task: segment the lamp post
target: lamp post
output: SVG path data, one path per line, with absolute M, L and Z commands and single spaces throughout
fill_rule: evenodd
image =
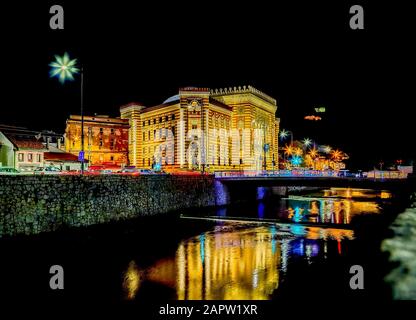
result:
M 293 144 L 293 132 L 288 130 L 282 129 L 282 130 L 279 135 L 281 140 L 284 140 L 289 134 L 291 137 L 291 147 Z
M 77 59 L 70 59 L 69 54 L 65 52 L 63 56 L 56 55 L 54 56 L 55 60 L 48 65 L 51 67 L 49 74 L 51 78 L 56 77 L 62 85 L 67 81 L 74 81 L 74 75 L 80 72 L 80 87 L 81 95 L 80 93 L 81 115 L 81 151 L 79 155 L 79 158 L 81 162 L 81 174 L 85 173 L 84 172 L 84 122 L 83 105 L 83 68 L 79 69 L 76 65 L 77 63 Z
M 291 138 L 291 142 L 290 147 L 294 146 L 293 145 L 293 132 L 288 130 L 282 129 L 282 130 L 279 135 L 281 140 L 282 140 L 286 139 L 289 134 Z M 286 161 L 287 161 L 285 153 L 284 152 L 284 157 L 283 157 L 286 163 Z
M 81 115 L 81 174 L 84 174 L 85 151 L 84 134 L 84 118 L 83 93 L 83 69 L 81 66 L 80 79 L 80 95 Z

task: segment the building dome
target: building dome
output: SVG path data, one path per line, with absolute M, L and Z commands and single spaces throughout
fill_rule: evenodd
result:
M 179 100 L 179 94 L 175 94 L 177 95 L 174 95 L 170 97 L 163 102 L 163 104 L 168 103 Z

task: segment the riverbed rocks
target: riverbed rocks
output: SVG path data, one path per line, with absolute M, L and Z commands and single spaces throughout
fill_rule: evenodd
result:
M 214 177 L 210 176 L 185 176 L 163 175 L 132 176 L 122 175 L 82 176 L 48 176 L 0 176 L 0 237 L 21 234 L 33 234 L 58 230 L 63 227 L 75 227 L 128 219 L 140 216 L 162 214 L 184 208 L 212 206 L 216 204 L 216 197 Z

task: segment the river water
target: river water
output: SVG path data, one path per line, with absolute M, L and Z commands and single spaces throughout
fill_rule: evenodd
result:
M 48 289 L 49 267 L 55 263 L 64 266 L 66 287 L 59 297 L 124 301 L 141 301 L 147 299 L 261 299 L 317 299 L 323 302 L 327 299 L 362 298 L 390 298 L 390 289 L 382 280 L 390 267 L 385 256 L 381 253 L 380 243 L 388 234 L 388 226 L 401 209 L 395 204 L 393 195 L 387 192 L 353 189 L 332 189 L 292 195 L 282 199 L 269 199 L 256 203 L 217 209 L 182 212 L 180 217 L 176 216 L 140 219 L 107 226 L 97 226 L 75 230 L 66 230 L 53 234 L 0 240 L 2 294 L 6 292 L 9 297 L 29 297 L 33 295 L 57 296 Z M 363 266 L 365 274 L 365 290 L 352 290 L 349 285 L 351 265 Z

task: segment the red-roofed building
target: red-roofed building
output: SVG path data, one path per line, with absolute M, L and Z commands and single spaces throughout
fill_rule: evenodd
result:
M 64 171 L 80 171 L 81 169 L 81 163 L 78 159 L 78 157 L 70 153 L 64 152 L 51 152 L 49 151 L 44 153 L 44 162 L 45 166 L 50 166 L 59 168 Z
M 32 171 L 37 168 L 45 166 L 44 155 L 47 152 L 65 153 L 60 148 L 62 147 L 63 135 L 50 131 L 34 131 L 23 127 L 19 127 L 0 124 L 0 167 L 12 167 L 22 171 Z
M 41 140 L 37 139 L 35 135 L 20 128 L 19 129 L 13 128 L 1 128 L 0 135 L 0 161 L 2 166 L 13 167 L 21 171 L 31 171 L 43 165 L 43 155 L 46 150 Z

